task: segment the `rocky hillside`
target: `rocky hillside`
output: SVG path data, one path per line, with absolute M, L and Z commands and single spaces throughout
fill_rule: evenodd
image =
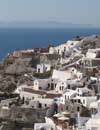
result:
M 91 36 L 85 37 L 84 36 L 82 44 L 81 45 L 81 46 L 83 53 L 86 53 L 88 49 L 91 49 L 100 48 L 100 35 L 95 35 Z
M 30 62 L 33 67 L 36 67 L 36 65 L 41 63 L 50 64 L 52 66 L 54 66 L 58 64 L 60 56 L 56 54 L 34 54 L 32 58 L 31 62 Z
M 14 91 L 18 83 L 22 83 L 28 80 L 28 78 L 26 79 L 27 78 L 23 75 L 27 73 L 28 74 L 33 74 L 34 70 L 34 68 L 31 68 L 29 63 L 30 61 L 30 60 L 26 62 L 25 58 L 24 60 L 19 58 L 20 59 L 9 60 L 11 59 L 6 58 L 1 62 L 0 63 L 0 91 L 4 92 L 8 92 L 10 93 Z
M 28 76 L 27 79 L 24 75 L 27 73 L 29 75 L 33 75 L 33 74 L 35 70 L 34 68 L 35 68 L 37 64 L 42 63 L 51 64 L 51 66 L 55 66 L 59 65 L 59 61 L 60 57 L 58 54 L 45 54 L 35 53 L 34 52 L 33 57 L 27 58 L 13 58 L 12 55 L 7 56 L 3 59 L 4 60 L 0 62 L 0 91 L 4 92 L 8 92 L 10 93 L 14 91 L 14 90 L 17 86 L 17 84 L 20 84 L 24 82 L 29 82 L 27 81 L 31 82 L 31 80 Z M 87 50 L 89 49 L 96 48 L 100 48 L 100 35 L 92 35 L 94 36 L 80 37 L 75 37 L 79 39 L 77 40 L 82 40 L 81 49 L 82 49 L 82 53 L 86 54 Z

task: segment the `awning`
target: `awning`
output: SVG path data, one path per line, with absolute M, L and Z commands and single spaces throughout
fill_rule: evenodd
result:
M 62 114 L 65 115 L 70 115 L 70 112 L 66 111 L 63 111 Z
M 68 120 L 69 120 L 69 118 L 64 116 L 60 117 L 58 119 L 63 121 Z
M 60 114 L 62 113 L 58 113 L 56 114 L 52 117 L 57 117 L 58 118 L 64 115 Z

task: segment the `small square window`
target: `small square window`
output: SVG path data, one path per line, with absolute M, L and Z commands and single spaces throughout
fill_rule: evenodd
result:
M 66 106 L 66 110 L 68 110 L 68 106 Z
M 45 104 L 45 107 L 47 107 L 47 104 Z

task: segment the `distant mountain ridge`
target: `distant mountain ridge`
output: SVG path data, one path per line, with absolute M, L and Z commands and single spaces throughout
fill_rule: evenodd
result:
M 94 26 L 90 24 L 76 24 L 64 22 L 55 22 L 51 21 L 49 22 L 0 22 L 0 27 L 34 27 L 39 28 L 37 27 L 42 28 L 90 28 Z

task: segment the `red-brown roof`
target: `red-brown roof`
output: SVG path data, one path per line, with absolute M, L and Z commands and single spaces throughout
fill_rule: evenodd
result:
M 51 92 L 47 93 L 46 91 L 40 90 L 36 90 L 28 88 L 24 88 L 24 92 L 34 93 L 35 94 L 42 95 L 46 95 L 45 98 L 53 98 L 62 96 L 62 94 L 56 93 L 49 93 Z

